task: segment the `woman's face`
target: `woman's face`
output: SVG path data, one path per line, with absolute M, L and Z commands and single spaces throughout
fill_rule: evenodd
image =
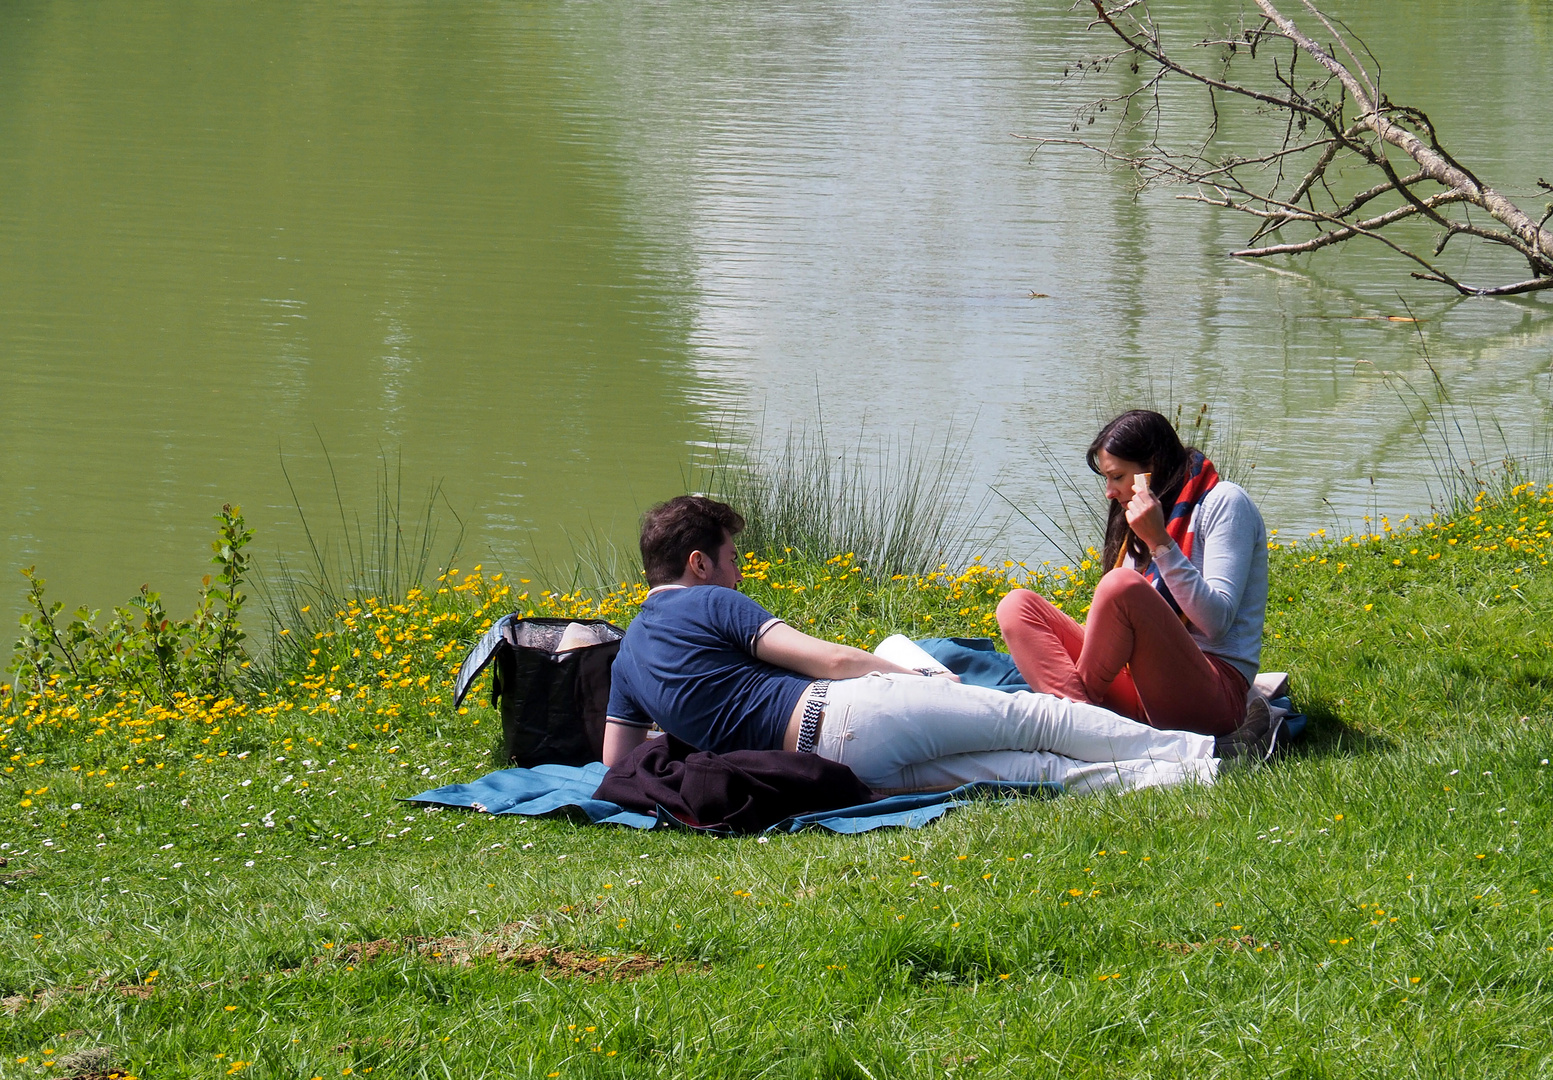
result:
M 1117 457 L 1102 449 L 1096 454 L 1096 463 L 1105 482 L 1105 495 L 1110 500 L 1124 504 L 1130 501 L 1133 495 L 1134 479 L 1135 474 L 1150 472 L 1149 468 L 1142 464 Z

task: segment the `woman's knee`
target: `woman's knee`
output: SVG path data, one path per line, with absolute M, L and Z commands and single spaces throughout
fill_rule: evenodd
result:
M 1111 569 L 1104 574 L 1096 589 L 1093 604 L 1098 605 L 1105 603 L 1114 603 L 1155 590 L 1153 585 L 1137 571 L 1124 567 Z
M 1000 600 L 995 610 L 996 619 L 1001 629 L 1006 633 L 1008 628 L 1044 621 L 1045 610 L 1050 606 L 1048 601 L 1035 592 L 1021 588 L 1012 590 Z
M 1139 587 L 1152 588 L 1145 577 L 1136 570 L 1125 567 L 1119 567 L 1106 571 L 1097 587 L 1097 592 L 1103 589 L 1109 591 L 1125 590 Z

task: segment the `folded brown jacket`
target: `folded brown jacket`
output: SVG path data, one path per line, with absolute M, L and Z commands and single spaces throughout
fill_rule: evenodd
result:
M 848 767 L 811 753 L 743 750 L 722 754 L 698 751 L 669 735 L 642 743 L 625 761 L 611 768 L 593 796 L 645 814 L 655 814 L 660 806 L 680 822 L 693 827 L 754 833 L 794 815 L 853 806 L 873 801 L 875 796 Z

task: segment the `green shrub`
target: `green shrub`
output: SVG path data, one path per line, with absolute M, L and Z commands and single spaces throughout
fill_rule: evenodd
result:
M 99 612 L 81 607 L 68 622 L 61 620 L 64 604 L 45 600 L 45 582 L 31 566 L 22 571 L 29 584 L 27 598 L 32 611 L 20 618 L 21 632 L 9 670 L 19 684 L 40 691 L 51 684 L 72 690 L 104 685 L 136 691 L 150 699 L 165 702 L 177 693 L 205 696 L 229 692 L 247 659 L 242 644 L 246 636 L 238 621 L 246 595 L 240 590 L 250 562 L 245 550 L 254 532 L 245 527 L 240 509 L 226 504 L 215 518 L 220 523 L 211 561 L 219 568 L 216 574 L 204 576 L 193 615 L 184 621 L 168 618 L 159 594 L 145 586 L 104 625 L 98 625 Z

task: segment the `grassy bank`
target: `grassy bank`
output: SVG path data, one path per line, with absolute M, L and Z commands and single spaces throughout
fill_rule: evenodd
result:
M 64 1054 L 106 1045 L 135 1077 L 710 1076 L 1535 1076 L 1553 1069 L 1553 885 L 1547 840 L 1553 780 L 1550 535 L 1553 490 L 1522 486 L 1432 522 L 1379 523 L 1365 535 L 1274 540 L 1265 668 L 1290 670 L 1312 733 L 1275 768 L 1205 788 L 977 806 L 918 831 L 723 840 L 409 809 L 393 799 L 485 772 L 500 725 L 489 708 L 450 709 L 451 674 L 471 637 L 508 609 L 628 620 L 641 593 L 545 595 L 525 581 L 452 573 L 424 592 L 324 613 L 269 673 L 230 696 L 149 701 L 116 691 L 14 690 L 1 694 L 0 1076 L 65 1076 Z M 868 646 L 886 633 L 993 635 L 992 608 L 1013 582 L 1027 582 L 1082 613 L 1095 569 L 974 565 L 962 574 L 876 578 L 844 553 L 826 562 L 749 558 L 747 592 L 797 625 Z

